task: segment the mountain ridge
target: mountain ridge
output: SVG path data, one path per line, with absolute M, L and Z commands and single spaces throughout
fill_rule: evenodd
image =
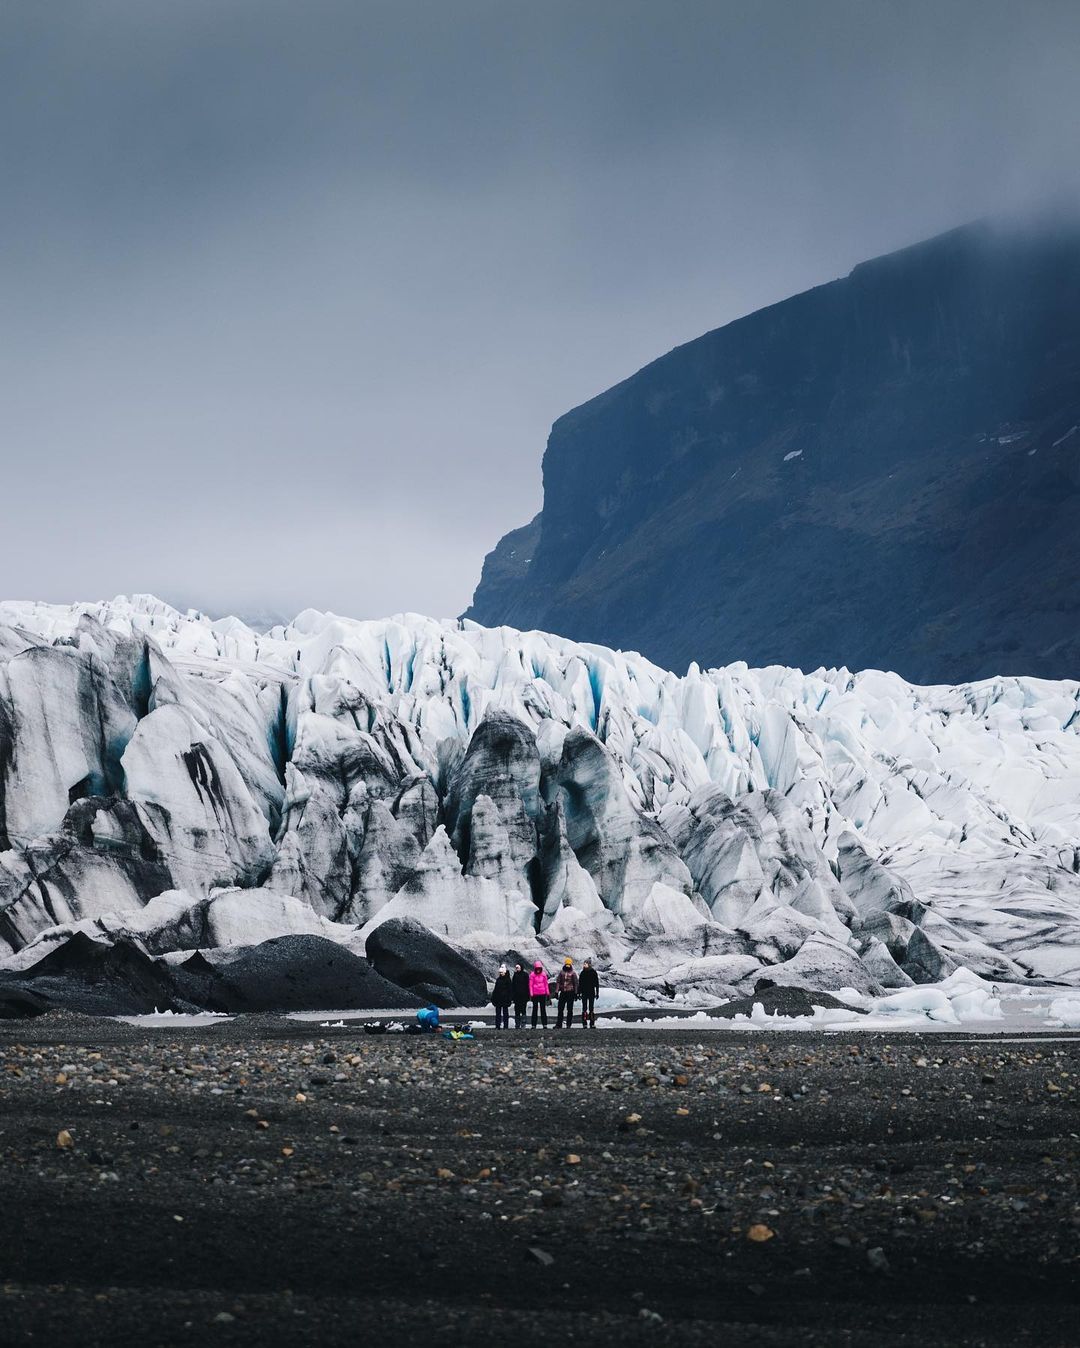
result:
M 506 537 L 489 555 L 468 616 L 481 623 L 543 628 L 636 651 L 673 668 L 699 662 L 891 668 L 923 684 L 1017 672 L 1063 678 L 1080 667 L 1080 564 L 1071 525 L 1080 490 L 1080 229 L 1067 222 L 1021 233 L 979 222 L 862 263 L 843 277 L 757 311 L 676 348 L 554 422 L 544 459 L 544 507 L 535 520 Z

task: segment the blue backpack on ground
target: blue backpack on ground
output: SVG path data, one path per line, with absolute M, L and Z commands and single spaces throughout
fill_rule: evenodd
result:
M 427 1030 L 434 1030 L 438 1028 L 439 1024 L 439 1011 L 437 1007 L 431 1006 L 420 1008 L 416 1013 L 416 1017 L 417 1021 L 421 1027 Z

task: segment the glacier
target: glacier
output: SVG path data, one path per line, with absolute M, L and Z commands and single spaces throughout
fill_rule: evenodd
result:
M 607 982 L 650 1000 L 699 1004 L 748 994 L 761 981 L 879 995 L 946 981 L 960 969 L 1004 983 L 1080 984 L 1080 683 L 1010 676 L 954 686 L 915 687 L 890 672 L 731 666 L 676 675 L 638 656 L 544 634 L 408 615 L 368 622 L 310 610 L 266 633 L 137 596 L 77 605 L 0 602 L 0 969 L 23 970 L 77 932 L 101 942 L 132 940 L 154 955 L 237 949 L 282 936 L 328 939 L 363 955 L 369 935 L 391 917 L 417 921 L 489 969 L 503 958 L 593 957 Z

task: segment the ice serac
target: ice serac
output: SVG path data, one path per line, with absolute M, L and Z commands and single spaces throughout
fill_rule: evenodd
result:
M 686 858 L 695 882 L 718 922 L 740 927 L 756 909 L 762 914 L 784 906 L 808 921 L 809 927 L 843 940 L 854 911 L 812 834 L 806 816 L 800 813 L 786 796 L 773 789 L 748 793 L 735 802 L 713 786 L 699 788 L 683 808 L 674 807 L 665 817 L 674 842 Z
M 100 657 L 67 647 L 36 646 L 10 658 L 0 675 L 0 692 L 4 705 L 0 727 L 3 771 L 4 829 L 10 843 L 21 847 L 59 827 L 71 803 L 81 797 L 104 796 L 119 790 L 123 777 L 121 758 L 136 727 L 136 718 Z
M 273 855 L 268 822 L 226 746 L 206 732 L 187 708 L 168 704 L 151 712 L 137 727 L 122 758 L 126 794 L 138 807 L 157 850 L 170 858 L 170 868 L 176 885 L 201 892 L 225 884 L 258 884 L 272 865 Z
M 553 780 L 546 789 L 561 802 L 569 845 L 591 877 L 605 905 L 618 916 L 631 915 L 645 902 L 655 882 L 689 893 L 692 885 L 689 872 L 662 828 L 634 807 L 624 786 L 618 763 L 594 734 L 579 725 L 567 735 Z
M 369 805 L 364 822 L 363 841 L 357 861 L 355 893 L 348 913 L 343 915 L 360 924 L 367 922 L 384 908 L 402 888 L 418 866 L 421 854 L 431 844 L 431 838 L 421 847 L 413 830 L 393 814 L 386 802 L 376 799 Z
M 768 977 L 779 986 L 796 986 L 830 990 L 853 988 L 862 993 L 878 993 L 881 989 L 855 951 L 827 938 L 815 934 L 810 936 L 790 958 L 769 969 Z
M 533 905 L 516 890 L 504 890 L 496 881 L 462 872 L 459 859 L 444 829 L 440 826 L 419 858 L 409 877 L 394 897 L 378 911 L 363 930 L 362 935 L 367 936 L 381 922 L 394 918 L 413 919 L 443 937 L 462 942 L 477 934 L 490 936 L 495 944 L 505 936 L 512 939 L 533 931 L 535 912 Z
M 425 775 L 407 781 L 401 788 L 393 806 L 394 816 L 415 839 L 420 850 L 426 847 L 439 823 L 440 805 L 438 794 L 432 781 Z
M 452 775 L 446 807 L 446 823 L 458 853 L 465 860 L 468 873 L 494 880 L 505 889 L 528 896 L 532 893 L 537 849 L 537 822 L 541 813 L 540 787 L 541 765 L 534 733 L 516 717 L 496 709 L 487 711 L 471 737 L 467 751 Z
M 544 899 L 540 925 L 542 930 L 547 930 L 563 908 L 591 919 L 601 919 L 606 911 L 592 876 L 581 864 L 568 841 L 562 802 L 557 798 L 547 809 L 541 831 L 540 861 Z
M 839 883 L 855 907 L 859 922 L 863 925 L 872 924 L 884 914 L 917 924 L 925 912 L 904 879 L 871 858 L 853 834 L 845 834 L 839 839 L 838 858 Z
M 637 656 L 547 635 L 408 616 L 366 623 L 311 611 L 265 634 L 140 597 L 85 605 L 0 604 L 0 967 L 20 975 L 47 950 L 79 933 L 102 945 L 134 941 L 149 957 L 199 959 L 170 996 L 221 994 L 217 965 L 278 937 L 291 938 L 266 966 L 282 987 L 318 967 L 311 939 L 360 955 L 384 923 L 417 924 L 489 973 L 510 950 L 526 959 L 592 955 L 608 983 L 653 999 L 744 996 L 762 976 L 782 984 L 902 990 L 968 969 L 985 979 L 1080 982 L 1080 684 L 1005 677 L 958 686 L 918 687 L 883 671 L 695 668 L 681 678 Z M 321 986 L 328 992 L 350 965 L 333 957 Z M 31 1005 L 36 994 L 13 989 L 9 1005 Z
M 356 826 L 334 796 L 317 780 L 309 786 L 302 773 L 291 763 L 286 766 L 285 816 L 280 839 L 267 884 L 285 894 L 302 897 L 316 911 L 331 919 L 349 910 L 353 891 L 354 852 L 349 824 Z
M 56 925 L 105 914 L 138 912 L 146 902 L 172 885 L 172 873 L 149 832 L 137 806 L 125 799 L 89 798 L 71 805 L 58 832 L 37 839 L 22 851 L 12 849 L 0 853 L 0 940 L 18 950 L 42 931 Z

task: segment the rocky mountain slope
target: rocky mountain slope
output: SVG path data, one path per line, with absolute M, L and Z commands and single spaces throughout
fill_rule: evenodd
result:
M 233 619 L 215 622 L 145 598 L 67 607 L 0 604 L 0 966 L 21 977 L 74 932 L 164 959 L 205 952 L 186 972 L 189 1002 L 216 960 L 277 937 L 306 938 L 305 961 L 327 941 L 371 956 L 370 934 L 390 918 L 420 924 L 488 965 L 510 952 L 551 961 L 567 952 L 599 960 L 608 981 L 647 995 L 733 996 L 759 980 L 867 990 L 940 980 L 961 964 L 991 978 L 1080 981 L 1080 684 L 1009 678 L 953 687 L 916 688 L 893 674 L 730 667 L 677 677 L 640 658 L 544 635 L 415 617 L 361 623 L 311 611 L 263 636 Z
M 537 519 L 506 537 L 488 557 L 468 617 L 488 625 L 540 628 L 640 652 L 671 668 L 729 662 L 892 669 L 917 682 L 948 682 L 1011 673 L 1074 678 L 1080 669 L 1080 553 L 1075 522 L 1080 500 L 1080 224 L 1060 224 L 1022 231 L 975 225 L 856 267 L 850 275 L 730 324 L 677 349 L 555 422 L 544 458 L 544 505 Z

